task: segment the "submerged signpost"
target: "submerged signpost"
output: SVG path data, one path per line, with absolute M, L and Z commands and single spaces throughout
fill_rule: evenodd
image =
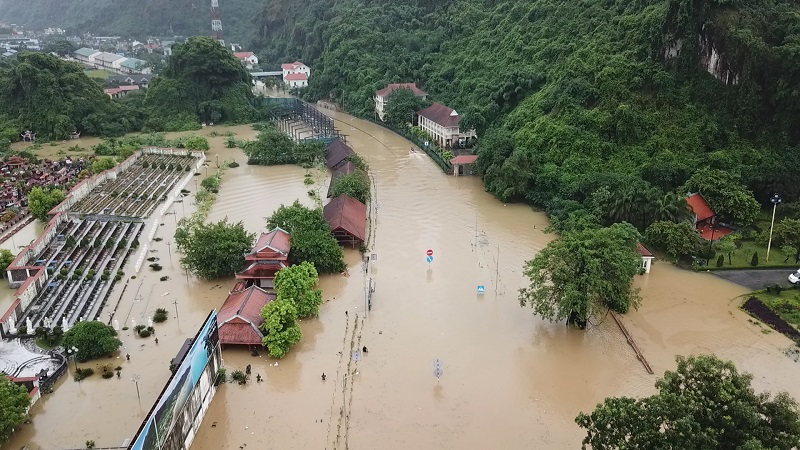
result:
M 430 269 L 430 265 L 433 261 L 433 251 L 432 249 L 428 249 L 426 252 L 427 257 L 426 260 L 428 263 Z

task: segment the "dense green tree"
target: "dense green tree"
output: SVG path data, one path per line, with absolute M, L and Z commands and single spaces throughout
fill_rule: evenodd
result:
M 60 56 L 65 56 L 69 55 L 77 49 L 71 42 L 63 38 L 56 38 L 44 44 L 43 49 L 46 52 L 50 53 L 54 53 Z
M 248 158 L 248 164 L 265 165 L 297 164 L 308 167 L 323 161 L 325 156 L 325 145 L 318 142 L 311 142 L 295 143 L 284 133 L 277 129 L 272 123 L 258 125 L 259 134 L 256 140 L 248 142 L 244 145 L 243 149 Z
M 519 290 L 519 299 L 521 306 L 530 305 L 538 316 L 551 320 L 565 320 L 583 327 L 597 308 L 607 307 L 620 312 L 627 312 L 630 306 L 636 306 L 639 301 L 638 291 L 632 287 L 633 276 L 637 274 L 641 266 L 641 259 L 635 248 L 640 237 L 638 232 L 629 224 L 624 223 L 605 228 L 588 228 L 563 234 L 560 239 L 551 242 L 531 260 L 526 263 L 524 273 L 531 281 L 528 287 Z
M 658 221 L 650 225 L 645 232 L 644 235 L 646 242 L 664 251 L 668 254 L 676 258 L 696 254 L 699 250 L 702 238 L 694 226 L 688 221 L 684 221 L 677 223 L 669 221 Z
M 0 374 L 0 444 L 7 442 L 13 432 L 23 421 L 30 403 L 30 397 L 27 391 L 23 385 L 18 385 L 12 382 L 4 374 Z
M 360 171 L 356 171 L 350 174 L 343 175 L 336 179 L 331 194 L 332 197 L 336 197 L 342 194 L 346 194 L 365 204 L 369 201 L 370 195 L 370 184 L 369 179 L 365 173 Z
M 430 103 L 416 96 L 409 88 L 394 89 L 388 96 L 386 102 L 384 120 L 388 123 L 397 127 L 404 127 L 413 122 L 414 113 L 423 109 Z
M 7 249 L 0 249 L 0 278 L 6 277 L 6 270 L 10 264 L 14 261 L 15 257 L 16 257 L 14 253 Z
M 295 304 L 299 318 L 319 315 L 319 307 L 322 303 L 322 291 L 315 288 L 319 280 L 317 272 L 313 264 L 305 261 L 300 264 L 292 265 L 281 270 L 276 274 L 275 281 L 275 290 L 279 299 L 286 299 L 291 301 Z
M 42 221 L 48 221 L 48 212 L 63 201 L 65 197 L 63 191 L 56 189 L 44 189 L 38 186 L 32 188 L 28 195 L 28 202 L 32 217 Z
M 774 225 L 773 236 L 774 243 L 780 247 L 787 246 L 794 248 L 796 261 L 800 260 L 800 219 L 783 219 Z
M 728 235 L 719 240 L 715 245 L 716 249 L 721 253 L 728 256 L 729 264 L 732 264 L 732 256 L 738 249 L 734 240 L 734 235 Z
M 310 209 L 295 201 L 291 206 L 281 205 L 267 220 L 268 228 L 280 227 L 290 233 L 292 237 L 292 246 L 289 257 L 295 265 L 306 261 L 312 263 L 320 274 L 343 272 L 346 268 L 343 251 L 330 232 L 330 228 L 325 220 L 321 209 Z
M 143 105 L 150 117 L 148 127 L 158 130 L 174 128 L 171 124 L 190 127 L 191 122 L 244 122 L 252 120 L 255 116 L 255 110 L 250 103 L 252 97 L 250 76 L 241 63 L 224 47 L 211 37 L 197 36 L 188 39 L 186 43 L 172 45 L 172 55 L 161 75 L 151 82 Z
M 110 355 L 120 347 L 122 343 L 117 337 L 117 332 L 110 326 L 98 321 L 83 321 L 77 323 L 71 328 L 64 333 L 64 337 L 63 344 L 65 348 L 72 348 L 74 347 L 78 349 L 76 356 L 77 360 L 82 362 Z
M 219 222 L 206 224 L 200 223 L 183 233 L 176 233 L 176 242 L 179 249 L 184 255 L 181 259 L 182 265 L 194 274 L 206 279 L 213 279 L 231 276 L 242 269 L 244 261 L 244 255 L 252 246 L 255 235 L 246 231 L 242 222 L 228 223 L 227 218 Z
M 270 356 L 274 358 L 282 358 L 287 354 L 289 349 L 301 339 L 302 333 L 297 322 L 298 313 L 297 308 L 293 302 L 289 299 L 283 298 L 279 298 L 267 304 L 262 311 L 262 316 L 265 322 L 262 326 L 265 336 L 263 340 L 263 344 L 268 350 Z
M 742 185 L 738 177 L 727 171 L 710 169 L 700 169 L 685 183 L 685 190 L 691 192 L 699 192 L 704 197 L 711 208 L 720 217 L 732 219 L 742 226 L 748 226 L 754 222 L 759 213 L 760 207 L 753 194 Z
M 757 394 L 751 386 L 752 375 L 738 372 L 733 362 L 721 360 L 714 356 L 694 356 L 687 358 L 677 356 L 677 370 L 666 372 L 663 378 L 656 382 L 657 394 L 639 399 L 625 397 L 608 398 L 589 414 L 581 413 L 575 421 L 588 432 L 583 441 L 583 447 L 598 450 L 627 449 L 633 450 L 704 449 L 764 449 L 791 450 L 800 446 L 800 410 L 795 400 L 783 391 L 773 397 L 766 393 Z
M 98 158 L 91 162 L 91 171 L 96 174 L 113 168 L 116 166 L 116 162 L 114 158 Z

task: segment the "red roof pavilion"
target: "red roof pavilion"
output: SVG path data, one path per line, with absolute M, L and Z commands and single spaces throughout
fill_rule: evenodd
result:
M 323 213 L 324 217 L 329 224 L 333 235 L 341 243 L 349 243 L 353 245 L 364 242 L 366 237 L 367 208 L 365 204 L 346 194 L 341 194 L 329 202 L 323 209 Z
M 698 222 L 706 220 L 715 216 L 713 211 L 702 196 L 700 193 L 696 193 L 689 196 L 686 200 L 692 210 L 697 216 L 697 220 Z
M 219 329 L 219 338 L 222 345 L 230 344 L 239 345 L 262 345 L 264 335 L 259 328 L 263 323 L 261 312 L 265 306 L 276 298 L 275 294 L 268 293 L 263 289 L 253 285 L 243 290 L 244 283 L 238 283 L 218 312 L 217 317 Z

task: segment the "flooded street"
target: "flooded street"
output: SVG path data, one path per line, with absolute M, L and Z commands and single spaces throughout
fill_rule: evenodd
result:
M 319 318 L 301 321 L 303 338 L 282 361 L 251 356 L 246 349 L 224 349 L 223 356 L 228 373 L 252 364 L 253 378 L 245 387 L 229 383 L 220 387 L 192 446 L 193 450 L 248 449 L 578 448 L 583 437 L 573 418 L 609 396 L 651 394 L 656 378 L 673 367 L 675 354 L 712 353 L 734 360 L 741 369 L 753 373 L 756 390 L 785 390 L 800 400 L 799 366 L 780 353 L 791 342 L 777 333 L 765 333 L 737 308 L 736 298 L 747 291 L 711 275 L 682 271 L 660 261 L 648 275 L 636 277 L 643 296 L 643 306 L 622 319 L 657 375 L 648 375 L 610 316 L 585 332 L 546 322 L 519 306 L 516 292 L 525 282 L 521 266 L 554 237 L 544 233 L 548 218 L 524 205 L 505 205 L 485 192 L 479 178 L 446 176 L 422 151 L 413 151 L 410 142 L 371 123 L 328 111 L 350 144 L 368 162 L 374 183 L 370 252 L 378 256 L 365 275 L 358 251 L 346 249 L 349 274 L 321 277 L 324 301 Z M 220 307 L 234 281 L 201 282 L 182 273 L 172 240 L 176 221 L 195 208 L 189 201 L 172 207 L 173 217 L 164 216 L 151 248 L 165 269 L 156 273 L 145 265 L 124 291 L 120 282 L 109 297 L 120 322 L 143 321 L 161 306 L 170 312 L 170 320 L 156 327 L 159 343 L 134 336 L 131 330 L 121 332 L 125 347 L 113 363 L 123 366 L 122 378 L 105 380 L 96 375 L 78 384 L 66 376 L 32 409 L 33 423 L 24 425 L 4 448 L 57 449 L 78 447 L 91 438 L 101 447 L 118 445 L 133 435 L 169 377 L 168 364 L 186 337 L 193 336 L 210 309 Z M 242 220 L 250 233 L 264 231 L 265 218 L 282 203 L 315 204 L 308 190 L 327 190 L 329 172 L 313 170 L 314 186 L 303 185 L 304 169 L 294 166 L 269 167 L 247 166 L 241 149 L 224 149 L 224 136 L 210 138 L 209 175 L 216 161 L 235 159 L 242 166 L 228 170 L 208 220 Z M 365 276 L 376 281 L 371 310 L 365 318 Z M 235 131 L 239 140 L 255 137 L 249 126 L 214 129 Z M 358 363 L 351 361 L 351 350 L 365 346 L 370 350 Z M 443 361 L 442 379 L 434 377 L 435 359 Z M 424 261 L 428 248 L 435 252 L 432 265 Z M 139 375 L 140 404 L 132 374 Z M 484 295 L 477 294 L 478 284 L 487 287 Z M 255 374 L 263 375 L 264 383 L 255 383 Z M 134 273 L 129 263 L 125 279 Z

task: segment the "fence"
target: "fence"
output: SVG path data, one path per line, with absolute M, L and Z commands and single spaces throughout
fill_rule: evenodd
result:
M 382 127 L 386 128 L 407 139 L 419 147 L 442 169 L 445 174 L 449 175 L 453 173 L 453 167 L 449 160 L 446 160 L 440 153 L 441 149 L 430 141 L 427 147 L 424 140 L 413 134 L 407 129 L 400 129 L 392 125 L 375 119 L 370 117 L 362 117 L 362 118 Z

